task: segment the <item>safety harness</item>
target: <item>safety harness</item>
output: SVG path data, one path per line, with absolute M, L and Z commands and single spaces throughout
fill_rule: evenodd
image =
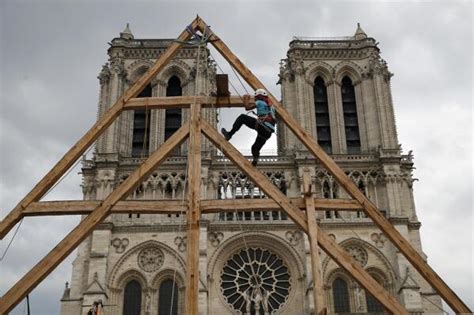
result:
M 265 108 L 260 108 L 262 107 L 257 106 L 257 113 L 253 112 L 257 117 L 257 123 L 263 127 L 268 131 L 270 132 L 274 132 L 275 130 L 276 118 L 275 109 L 271 104 L 270 100 L 268 98 L 264 100 L 257 100 L 256 103 L 260 101 L 261 102 L 265 103 Z

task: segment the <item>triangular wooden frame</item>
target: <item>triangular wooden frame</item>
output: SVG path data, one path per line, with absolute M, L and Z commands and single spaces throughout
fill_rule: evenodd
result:
M 135 99 L 137 95 L 172 58 L 184 42 L 190 39 L 192 30 L 207 34 L 211 43 L 253 89 L 266 88 L 252 73 L 209 28 L 203 20 L 198 16 L 167 50 L 159 57 L 154 66 L 147 71 L 133 86 L 126 91 L 94 125 L 65 155 L 53 168 L 21 201 L 0 223 L 0 236 L 2 240 L 11 228 L 27 215 L 29 207 L 38 203 L 43 196 L 120 114 L 124 110 L 147 107 L 150 108 L 164 106 L 191 107 L 190 121 L 184 125 L 146 160 L 140 167 L 89 213 L 68 235 L 0 299 L 0 314 L 4 314 L 11 310 L 88 236 L 96 226 L 110 214 L 115 206 L 147 176 L 163 162 L 173 149 L 180 144 L 189 136 L 188 165 L 188 177 L 189 183 L 187 221 L 188 219 L 186 294 L 186 314 L 198 314 L 198 286 L 199 280 L 198 261 L 199 221 L 201 214 L 200 181 L 201 163 L 201 132 L 221 150 L 293 220 L 309 236 L 313 260 L 318 258 L 317 243 L 343 268 L 347 271 L 392 314 L 408 314 L 401 304 L 380 285 L 338 245 L 317 227 L 313 213 L 316 207 L 315 202 L 311 196 L 307 175 L 304 176 L 306 214 L 281 192 L 210 125 L 201 119 L 201 108 L 215 102 L 215 98 L 205 97 L 184 97 Z M 343 203 L 350 209 L 360 208 L 365 212 L 455 312 L 461 314 L 472 312 L 424 260 L 421 256 L 385 218 L 371 201 L 366 198 L 338 166 L 289 114 L 273 95 L 269 95 L 280 118 L 296 136 L 321 163 L 354 200 L 355 204 Z M 321 286 L 315 285 L 315 308 L 318 314 L 325 312 Z M 242 106 L 239 100 L 230 97 L 218 102 L 223 106 Z M 312 261 L 316 280 L 321 277 L 318 262 Z

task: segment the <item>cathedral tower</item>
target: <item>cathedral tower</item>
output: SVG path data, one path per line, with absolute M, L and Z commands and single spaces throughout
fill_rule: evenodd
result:
M 422 251 L 412 189 L 412 155 L 403 155 L 398 142 L 390 86 L 391 75 L 376 43 L 358 26 L 354 36 L 335 38 L 293 38 L 279 73 L 283 105 L 336 161 L 369 199 L 373 201 L 389 220 L 416 249 Z M 283 212 L 256 210 L 252 212 L 231 212 L 204 215 L 200 223 L 200 275 L 199 314 L 310 314 L 314 313 L 311 262 L 308 239 Z M 86 314 L 93 302 L 102 299 L 105 314 L 142 314 L 146 315 L 184 314 L 186 232 L 185 215 L 113 214 L 79 247 L 73 266 L 71 285 L 67 287 L 61 300 L 61 314 Z M 441 299 L 373 223 L 360 212 L 322 211 L 318 213 L 321 228 L 354 257 L 356 261 L 405 306 L 413 314 L 440 314 Z M 93 158 L 83 162 L 83 191 L 85 200 L 103 199 L 188 118 L 187 110 L 148 110 L 124 112 L 99 140 Z M 320 198 L 349 198 L 335 181 L 301 145 L 285 126 L 278 126 L 277 139 L 279 156 L 262 156 L 258 168 L 288 197 L 301 197 L 302 173 L 307 170 L 311 173 L 314 192 Z M 172 41 L 164 39 L 135 39 L 128 25 L 118 38 L 114 38 L 108 51 L 109 60 L 100 73 L 99 117 L 134 82 L 147 70 Z M 186 45 L 164 70 L 141 92 L 140 97 L 211 94 L 215 90 L 215 69 L 206 49 Z M 201 194 L 203 199 L 265 198 L 265 194 L 227 159 L 220 156 L 208 141 L 203 140 Z M 324 253 L 321 260 L 325 300 L 330 313 L 383 313 L 382 306 Z M 129 200 L 182 199 L 186 190 L 186 145 L 183 145 L 129 196 Z M 206 109 L 202 117 L 215 126 L 217 121 L 215 109 Z

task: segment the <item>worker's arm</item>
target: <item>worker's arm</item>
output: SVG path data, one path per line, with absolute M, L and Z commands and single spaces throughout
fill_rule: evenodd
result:
M 247 94 L 246 94 L 244 95 L 243 96 L 243 100 L 244 106 L 247 111 L 254 109 L 256 107 L 255 104 L 256 103 L 250 103 L 250 100 L 251 96 Z

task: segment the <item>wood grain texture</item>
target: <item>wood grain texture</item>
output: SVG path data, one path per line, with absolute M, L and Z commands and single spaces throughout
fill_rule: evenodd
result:
M 86 215 L 91 213 L 100 203 L 100 201 L 94 200 L 67 200 L 63 201 L 48 201 L 32 202 L 22 213 L 22 217 L 47 216 L 76 215 Z M 162 214 L 177 214 L 183 212 L 188 208 L 187 199 L 183 201 L 179 200 L 130 200 L 120 201 L 112 207 L 111 213 Z M 272 199 L 255 199 L 250 203 L 245 199 L 225 199 L 223 200 L 201 200 L 201 213 L 208 213 L 229 212 L 240 211 L 247 212 L 252 211 L 276 211 L 281 209 L 279 205 Z M 362 207 L 356 201 L 344 199 L 327 199 L 313 198 L 316 211 L 336 210 L 351 211 L 361 211 Z M 304 198 L 289 198 L 290 202 L 300 209 L 306 210 Z
M 319 253 L 319 248 L 317 240 L 318 234 L 318 224 L 316 219 L 316 215 L 314 203 L 312 196 L 311 177 L 308 169 L 303 172 L 303 180 L 304 196 L 308 226 L 308 236 L 310 245 L 311 261 L 311 266 L 313 277 L 313 294 L 315 309 L 315 311 L 318 315 L 326 309 L 324 295 L 321 267 L 321 261 Z
M 185 311 L 185 315 L 198 315 L 199 311 L 198 307 L 199 303 L 199 255 L 200 221 L 201 213 L 200 209 L 201 195 L 201 109 L 201 105 L 198 103 L 192 105 L 190 119 L 190 131 L 188 155 L 188 181 L 189 185 L 188 190 L 187 232 L 186 247 L 186 281 L 185 302 L 186 300 Z

